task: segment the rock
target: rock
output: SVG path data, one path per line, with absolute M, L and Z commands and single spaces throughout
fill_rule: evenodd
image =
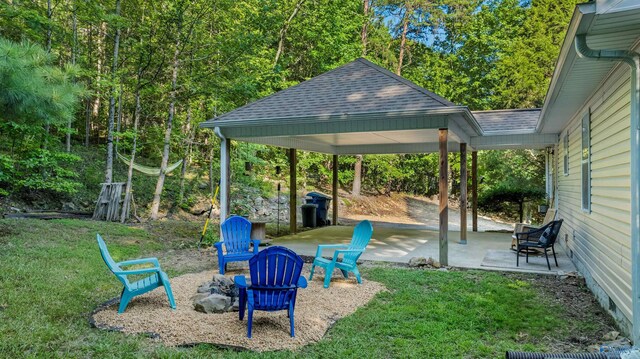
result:
M 194 303 L 194 307 L 196 311 L 207 313 L 222 313 L 226 311 L 231 305 L 231 298 L 229 297 L 218 294 L 212 294 Z
M 423 257 L 412 257 L 409 261 L 408 265 L 411 267 L 417 267 L 426 266 L 427 264 L 427 259 Z
M 235 311 L 239 311 L 239 299 L 240 298 L 236 297 L 232 305 L 232 310 Z
M 62 205 L 62 210 L 65 211 L 73 211 L 77 210 L 77 208 L 73 202 L 64 202 Z
M 441 264 L 437 261 L 433 261 L 432 266 L 435 268 L 440 268 L 441 266 Z
M 628 350 L 632 348 L 631 343 L 629 339 L 625 337 L 620 337 L 619 339 L 609 342 L 605 343 L 598 348 L 598 352 L 604 352 L 604 353 L 624 350 Z M 633 354 L 637 356 L 630 355 L 628 356 L 622 356 L 622 358 L 640 358 L 640 351 L 636 350 Z M 632 352 L 630 352 L 626 354 L 632 354 Z
M 198 293 L 196 294 L 190 298 L 191 301 L 195 303 L 209 296 L 211 294 L 209 293 Z
M 610 331 L 603 336 L 602 340 L 607 341 L 612 341 L 617 339 L 620 334 L 618 331 Z
M 264 199 L 261 197 L 259 196 L 255 198 L 254 201 L 256 207 L 259 207 L 263 205 Z
M 234 285 L 234 283 L 232 279 L 223 275 L 219 274 L 214 274 L 210 286 L 220 286 L 229 287 L 233 285 Z
M 427 260 L 427 265 L 432 266 L 433 266 L 434 262 L 434 259 L 430 257 Z
M 9 207 L 9 210 L 16 213 L 20 213 L 22 211 L 18 208 L 14 207 Z
M 443 272 L 448 272 L 448 269 L 446 268 L 439 268 L 438 271 Z
M 210 293 L 210 289 L 211 285 L 213 282 L 207 282 L 198 287 L 197 292 L 198 293 Z

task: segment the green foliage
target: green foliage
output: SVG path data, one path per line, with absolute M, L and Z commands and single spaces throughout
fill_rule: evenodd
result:
M 239 1 L 226 0 L 142 1 L 122 1 L 120 15 L 115 15 L 115 1 L 55 2 L 49 15 L 46 2 L 0 1 L 0 36 L 4 38 L 0 46 L 0 108 L 0 195 L 21 195 L 23 190 L 68 193 L 78 190 L 76 197 L 94 201 L 103 177 L 109 98 L 114 88 L 120 127 L 116 139 L 119 153 L 131 154 L 136 96 L 140 102 L 136 163 L 159 167 L 170 97 L 174 51 L 180 50 L 174 119 L 169 162 L 185 159 L 188 165 L 183 183 L 177 170 L 166 179 L 162 208 L 184 208 L 202 195 L 210 195 L 209 183 L 217 181 L 219 170 L 219 141 L 211 131 L 198 128 L 199 123 L 322 73 L 362 56 L 364 47 L 368 59 L 395 72 L 398 64 L 403 18 L 409 22 L 401 75 L 452 101 L 476 109 L 532 107 L 541 105 L 575 1 L 455 0 L 443 2 L 372 0 L 370 14 L 363 14 L 363 1 L 339 2 L 329 0 Z M 421 195 L 437 194 L 438 155 L 424 155 L 368 155 L 364 156 L 362 191 L 372 193 L 400 191 Z M 232 153 L 232 182 L 271 195 L 289 172 L 285 149 L 234 143 Z M 531 179 L 541 176 L 540 156 L 528 162 L 507 154 L 498 163 L 490 156 L 481 154 L 480 173 L 485 179 L 480 191 L 500 185 L 540 186 Z M 329 189 L 331 181 L 331 157 L 320 154 L 299 152 L 299 185 Z M 142 210 L 151 199 L 155 180 L 134 174 L 135 199 Z M 354 156 L 340 156 L 339 185 L 350 190 L 354 176 Z M 72 144 L 71 152 L 81 156 L 81 161 L 56 155 L 69 131 Z M 450 156 L 452 192 L 457 193 L 459 167 L 457 156 Z M 116 74 L 111 73 L 116 28 L 122 29 Z M 125 181 L 127 167 L 117 163 L 114 168 L 114 181 Z M 367 35 L 366 47 L 360 37 L 365 24 Z M 275 165 L 284 169 L 279 178 L 275 175 Z M 75 180 L 66 170 L 77 168 Z M 251 164 L 253 170 L 245 172 L 245 161 Z M 82 107 L 77 105 L 79 95 L 84 95 Z M 32 170 L 42 163 L 46 170 Z M 49 53 L 40 49 L 50 45 Z
M 539 201 L 545 198 L 545 193 L 544 189 L 538 188 L 528 188 L 509 186 L 503 184 L 488 189 L 481 193 L 478 199 L 478 203 L 481 208 L 493 212 L 511 212 L 512 216 L 517 213 L 519 216 L 519 221 L 522 222 L 524 215 L 524 203 L 530 201 Z M 513 205 L 517 207 L 517 212 L 513 210 Z
M 534 205 L 545 198 L 545 185 L 544 152 L 531 150 L 508 150 L 504 151 L 480 151 L 478 156 L 479 170 L 481 181 L 479 193 L 479 206 L 485 210 L 502 212 L 509 217 L 522 221 L 526 211 L 532 211 Z
M 37 45 L 26 42 L 18 44 L 0 37 L 0 104 L 2 110 L 2 131 L 17 136 L 24 136 L 41 134 L 43 129 L 37 126 L 51 125 L 59 128 L 73 117 L 78 98 L 82 91 L 82 87 L 70 79 L 77 73 L 77 69 L 70 66 L 60 67 L 52 66 L 53 58 Z
M 25 42 L 19 44 L 0 38 L 0 134 L 4 139 L 0 145 L 0 195 L 26 190 L 36 190 L 51 191 L 63 194 L 73 194 L 81 184 L 76 181 L 77 175 L 72 166 L 81 159 L 77 156 L 58 151 L 58 144 L 50 142 L 51 133 L 55 131 L 66 132 L 66 123 L 73 118 L 78 100 L 83 91 L 81 86 L 74 83 L 71 79 L 77 71 L 72 67 L 59 68 L 51 65 L 53 58 L 38 46 Z

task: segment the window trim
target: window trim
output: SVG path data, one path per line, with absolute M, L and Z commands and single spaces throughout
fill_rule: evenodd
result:
M 569 174 L 569 129 L 567 129 L 564 134 L 563 139 L 563 172 L 564 176 L 568 176 Z
M 591 213 L 591 137 L 591 110 L 587 108 L 587 112 L 583 115 L 581 123 L 581 202 L 582 212 Z M 587 174 L 585 179 L 585 173 Z

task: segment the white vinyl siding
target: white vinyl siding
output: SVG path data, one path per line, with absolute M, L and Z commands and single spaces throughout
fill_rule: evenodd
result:
M 629 68 L 625 65 L 618 67 L 594 94 L 581 111 L 577 113 L 565 130 L 569 132 L 568 161 L 568 176 L 558 176 L 558 218 L 565 219 L 560 234 L 560 243 L 572 251 L 574 258 L 582 263 L 599 286 L 604 289 L 620 310 L 628 319 L 632 319 L 631 285 L 630 210 L 630 74 Z M 582 131 L 583 116 L 590 111 L 591 116 L 590 125 L 591 154 L 590 167 L 590 213 L 583 211 L 582 192 L 582 137 L 577 135 Z M 564 137 L 561 137 L 557 147 L 564 150 Z M 560 157 L 564 152 L 558 155 L 557 165 L 564 166 Z

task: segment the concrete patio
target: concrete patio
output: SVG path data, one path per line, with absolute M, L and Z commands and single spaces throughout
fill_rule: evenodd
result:
M 515 253 L 510 250 L 511 233 L 481 232 L 468 232 L 468 243 L 464 245 L 458 243 L 459 232 L 449 231 L 449 266 L 476 269 L 551 274 L 567 273 L 576 270 L 573 264 L 564 252 L 560 246 L 556 246 L 559 267 L 555 266 L 551 257 L 551 271 L 548 270 L 544 256 L 530 256 L 529 263 L 525 263 L 525 258 L 521 257 L 520 266 L 516 267 Z M 438 256 L 438 231 L 400 225 L 393 226 L 373 224 L 375 233 L 361 259 L 367 260 L 408 263 L 412 257 L 431 257 L 437 260 Z M 346 244 L 350 242 L 354 226 L 329 226 L 275 239 L 272 244 L 285 246 L 302 255 L 315 256 L 318 244 Z M 327 251 L 322 255 L 329 256 L 333 254 Z

